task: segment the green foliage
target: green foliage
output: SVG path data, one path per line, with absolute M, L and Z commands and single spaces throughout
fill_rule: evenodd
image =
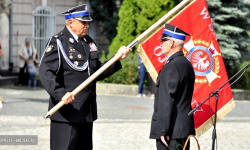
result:
M 91 17 L 95 20 L 99 21 L 103 23 L 103 29 L 102 34 L 104 34 L 110 42 L 113 39 L 117 33 L 117 31 L 113 28 L 117 26 L 118 19 L 119 21 L 118 12 L 118 7 L 116 3 L 117 2 L 122 2 L 122 0 L 91 0 L 90 2 L 91 8 L 93 12 L 91 13 Z
M 109 83 L 122 84 L 137 84 L 139 81 L 139 77 L 138 79 L 139 74 L 137 70 L 137 65 L 137 64 L 134 65 L 132 60 L 137 59 L 133 57 L 135 56 L 133 55 L 129 55 L 126 59 L 122 60 L 121 59 L 122 65 L 122 69 L 117 72 L 111 76 L 99 82 Z M 134 67 L 135 65 L 136 67 Z M 103 57 L 102 58 L 103 60 Z
M 249 79 L 250 75 L 250 68 L 248 65 L 248 69 L 247 67 L 246 71 L 238 81 L 234 83 L 236 84 L 232 85 L 233 88 L 244 89 L 250 89 L 250 77 Z M 245 61 L 236 67 L 235 68 L 235 73 L 237 72 L 246 66 L 249 62 L 250 61 Z M 241 72 L 239 76 L 238 74 L 238 78 L 241 74 Z
M 228 72 L 228 76 L 230 77 L 234 74 L 232 70 L 234 70 L 234 66 L 239 64 L 245 60 L 250 60 L 250 39 L 248 33 L 250 30 L 250 6 L 246 2 L 237 0 L 207 0 L 207 4 L 212 21 L 213 25 L 220 47 L 224 61 L 226 67 Z
M 124 0 L 120 8 L 119 13 L 119 17 L 120 19 L 118 23 L 117 30 L 117 36 L 113 39 L 111 44 L 109 48 L 109 53 L 107 57 L 110 58 L 115 55 L 118 50 L 122 45 L 126 46 L 129 44 L 148 28 L 169 11 L 176 5 L 176 0 Z M 125 59 L 121 61 L 122 63 L 123 69 L 119 71 L 110 77 L 104 80 L 107 82 L 123 84 L 138 84 L 139 76 L 137 70 L 138 63 L 137 62 L 137 56 L 136 58 L 137 53 L 134 48 L 134 51 Z

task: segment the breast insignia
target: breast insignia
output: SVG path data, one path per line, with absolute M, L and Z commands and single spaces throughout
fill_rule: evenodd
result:
M 92 52 L 97 51 L 97 47 L 94 42 L 90 42 L 92 43 L 89 43 L 90 48 L 90 52 Z
M 47 47 L 45 51 L 47 53 L 51 51 L 53 47 L 53 45 L 51 45 Z
M 82 58 L 81 54 L 78 54 L 78 57 L 79 59 Z
M 70 56 L 68 57 L 71 59 L 73 59 L 73 55 L 72 57 L 73 53 L 69 53 Z
M 78 66 L 79 64 L 79 62 L 78 61 L 74 61 L 74 65 Z
M 70 47 L 66 48 L 70 51 L 68 52 L 74 52 L 76 50 L 74 48 Z

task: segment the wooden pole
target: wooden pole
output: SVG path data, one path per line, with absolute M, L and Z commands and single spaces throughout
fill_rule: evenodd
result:
M 187 4 L 190 0 L 184 0 L 180 3 L 165 15 L 150 27 L 139 36 L 132 42 L 126 47 L 131 48 L 132 48 L 144 38 L 148 35 L 155 29 L 160 26 L 167 21 L 167 19 L 174 15 L 175 13 Z M 77 94 L 90 83 L 102 73 L 108 68 L 115 62 L 120 59 L 120 58 L 122 55 L 122 53 L 117 53 L 117 54 L 100 68 L 93 74 L 88 78 L 74 90 L 73 89 L 72 94 L 75 96 Z M 59 103 L 50 110 L 49 111 L 44 117 L 46 119 L 50 117 L 51 116 L 65 104 L 64 101 L 60 101 Z

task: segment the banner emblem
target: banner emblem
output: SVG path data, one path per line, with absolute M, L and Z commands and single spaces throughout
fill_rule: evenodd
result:
M 198 39 L 200 40 L 193 40 L 191 37 L 190 39 L 184 46 L 185 50 L 183 50 L 185 55 L 189 61 L 190 61 L 193 66 L 194 70 L 196 76 L 195 83 L 208 83 L 209 85 L 210 86 L 214 79 L 219 78 L 221 77 L 217 75 L 219 72 L 219 68 L 220 68 L 218 59 L 218 55 L 222 56 L 221 55 L 214 47 L 211 41 L 209 46 L 209 42 L 207 42 L 204 40 Z

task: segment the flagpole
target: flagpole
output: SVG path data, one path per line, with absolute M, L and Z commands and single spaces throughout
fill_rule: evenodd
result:
M 133 41 L 126 47 L 131 48 L 132 48 L 137 44 L 144 38 L 154 31 L 156 28 L 160 26 L 168 20 L 166 19 L 168 19 L 176 13 L 190 1 L 191 0 L 184 0 L 176 6 L 160 19 L 145 31 Z M 122 53 L 116 53 L 115 56 L 106 63 L 93 74 L 76 88 L 76 89 L 72 91 L 72 94 L 75 96 L 77 94 L 90 83 L 102 73 L 114 63 L 118 60 L 119 60 L 122 55 Z M 57 111 L 65 104 L 64 101 L 60 101 L 57 105 L 52 108 L 44 117 L 46 119 L 53 115 L 56 111 Z
M 242 74 L 244 74 L 244 72 L 245 72 L 247 68 L 250 64 L 250 62 L 245 66 L 233 76 L 227 81 L 219 88 L 211 94 L 210 94 L 208 98 L 204 100 L 201 104 L 196 106 L 196 108 L 195 108 L 188 113 L 189 117 L 191 115 L 202 105 L 209 99 L 214 96 L 215 96 L 216 100 L 215 110 L 214 121 L 214 127 L 212 135 L 212 150 L 214 150 L 216 135 L 216 128 L 217 112 L 217 108 L 219 96 L 219 93 L 218 92 L 228 83 L 234 78 L 241 72 L 244 70 L 245 70 Z M 240 76 L 236 81 L 241 77 L 242 76 Z M 234 80 L 234 82 L 232 84 L 236 82 Z M 229 86 L 231 86 L 230 84 Z

